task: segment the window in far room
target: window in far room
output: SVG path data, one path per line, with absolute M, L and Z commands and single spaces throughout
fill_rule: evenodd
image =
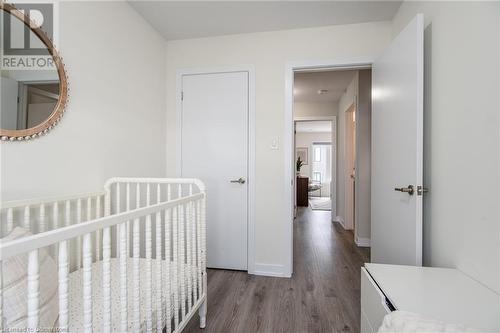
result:
M 313 172 L 313 180 L 316 181 L 321 182 L 321 172 Z
M 314 150 L 314 162 L 321 162 L 321 148 L 319 147 L 315 147 Z

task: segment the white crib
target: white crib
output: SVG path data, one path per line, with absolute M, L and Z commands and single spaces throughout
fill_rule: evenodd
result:
M 102 192 L 69 197 L 9 202 L 3 203 L 0 209 L 2 240 L 0 246 L 1 289 L 0 300 L 0 327 L 4 329 L 19 329 L 31 331 L 52 329 L 69 332 L 153 332 L 180 332 L 195 313 L 199 310 L 201 328 L 205 327 L 207 292 L 206 261 L 206 195 L 203 183 L 195 179 L 129 178 L 113 178 L 106 183 Z

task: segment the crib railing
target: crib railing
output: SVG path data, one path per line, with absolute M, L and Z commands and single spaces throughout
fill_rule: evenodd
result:
M 5 202 L 0 204 L 0 233 L 2 238 L 8 235 L 16 226 L 25 228 L 33 234 L 41 233 L 62 227 L 80 223 L 84 221 L 89 221 L 104 216 L 104 207 L 105 191 L 98 192 L 59 197 L 39 198 Z M 81 267 L 82 263 L 81 251 L 74 254 L 76 259 L 73 263 L 72 269 Z M 96 249 L 100 249 L 101 236 L 97 234 L 92 237 L 95 243 Z M 79 237 L 74 240 L 76 248 L 81 248 L 83 238 Z M 53 257 L 57 256 L 57 252 L 55 247 L 49 250 Z M 97 250 L 94 256 L 99 257 L 99 253 Z
M 114 178 L 106 182 L 104 196 L 104 217 L 100 217 L 102 193 L 87 197 L 87 221 L 82 221 L 81 216 L 83 198 L 77 197 L 64 200 L 77 202 L 75 223 L 70 217 L 63 226 L 53 221 L 48 231 L 38 226 L 38 233 L 22 238 L 0 244 L 0 268 L 8 259 L 27 254 L 27 330 L 39 329 L 40 301 L 40 274 L 39 252 L 44 248 L 54 249 L 54 257 L 57 261 L 58 297 L 58 316 L 57 330 L 68 332 L 71 326 L 69 309 L 70 303 L 69 277 L 71 270 L 71 246 L 78 254 L 79 262 L 76 269 L 82 269 L 82 318 L 84 331 L 100 330 L 111 333 L 113 325 L 118 319 L 120 331 L 141 331 L 141 310 L 145 316 L 145 331 L 169 332 L 180 332 L 196 311 L 200 311 L 200 326 L 205 327 L 206 305 L 206 199 L 205 188 L 200 181 L 192 179 L 166 179 Z M 102 322 L 98 328 L 93 323 L 93 304 L 98 300 L 94 299 L 92 268 L 93 262 L 102 266 Z M 54 216 L 59 216 L 59 200 L 22 203 L 29 211 L 32 206 L 44 207 L 50 203 Z M 119 314 L 112 314 L 112 283 L 119 284 Z M 111 275 L 111 263 L 112 257 L 119 261 L 119 273 L 116 277 Z M 145 259 L 146 278 L 141 280 L 140 261 Z M 3 286 L 0 298 L 0 320 L 3 320 Z M 46 221 L 47 210 L 40 208 L 41 221 Z M 144 309 L 140 304 L 142 292 L 146 299 Z M 132 263 L 132 276 L 127 275 L 127 266 Z M 95 219 L 91 216 L 89 207 L 95 207 Z M 10 204 L 2 208 L 11 209 L 18 207 Z M 128 279 L 132 279 L 132 291 L 129 287 Z M 132 301 L 132 313 L 128 312 Z M 13 222 L 6 229 L 12 229 Z M 155 300 L 152 292 L 155 288 Z M 131 320 L 133 327 L 128 327 Z
M 104 200 L 105 191 L 82 194 L 77 195 L 12 201 L 0 203 L 0 217 L 2 222 L 0 228 L 1 238 L 10 233 L 15 226 L 19 226 L 28 229 L 33 234 L 47 231 L 72 224 L 101 217 L 103 216 Z

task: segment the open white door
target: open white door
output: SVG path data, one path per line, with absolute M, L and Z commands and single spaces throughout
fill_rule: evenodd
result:
M 418 266 L 422 265 L 422 198 L 423 164 L 423 33 L 424 26 L 423 15 L 419 13 L 393 41 L 387 50 L 373 65 L 372 159 L 372 177 L 371 196 L 372 200 L 371 253 L 372 262 L 394 264 L 414 265 Z

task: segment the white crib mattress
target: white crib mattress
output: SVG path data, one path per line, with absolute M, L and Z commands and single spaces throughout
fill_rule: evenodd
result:
M 82 275 L 83 271 L 81 269 L 74 272 L 69 275 L 70 302 L 69 309 L 69 332 L 83 332 L 83 303 L 82 305 L 83 294 Z M 93 331 L 96 332 L 102 331 L 103 312 L 102 299 L 103 301 L 102 282 L 102 262 L 97 262 L 92 265 L 93 320 Z M 119 259 L 111 259 L 111 296 L 112 318 L 112 332 L 120 332 L 120 276 Z M 128 323 L 129 331 L 133 329 L 133 259 L 130 258 L 127 263 L 128 305 Z M 153 259 L 152 264 L 152 316 L 153 330 L 156 330 L 157 314 L 155 310 L 156 306 L 156 297 L 157 293 L 155 280 L 156 276 L 156 263 Z M 146 301 L 145 284 L 140 285 L 140 303 L 141 313 L 140 317 L 141 327 L 141 332 L 146 332 L 146 326 L 145 308 Z M 146 281 L 146 259 L 140 258 L 140 282 Z M 184 265 L 185 271 L 185 278 L 187 279 L 190 266 Z M 165 309 L 166 294 L 163 291 L 162 300 L 163 308 Z M 166 320 L 166 313 L 162 313 L 162 325 L 165 326 Z M 166 275 L 163 273 L 163 287 L 166 287 Z M 163 259 L 162 261 L 164 271 L 167 262 Z M 191 266 L 194 275 L 197 271 L 195 266 Z M 179 273 L 179 285 L 181 284 Z M 171 282 L 173 286 L 173 278 Z

